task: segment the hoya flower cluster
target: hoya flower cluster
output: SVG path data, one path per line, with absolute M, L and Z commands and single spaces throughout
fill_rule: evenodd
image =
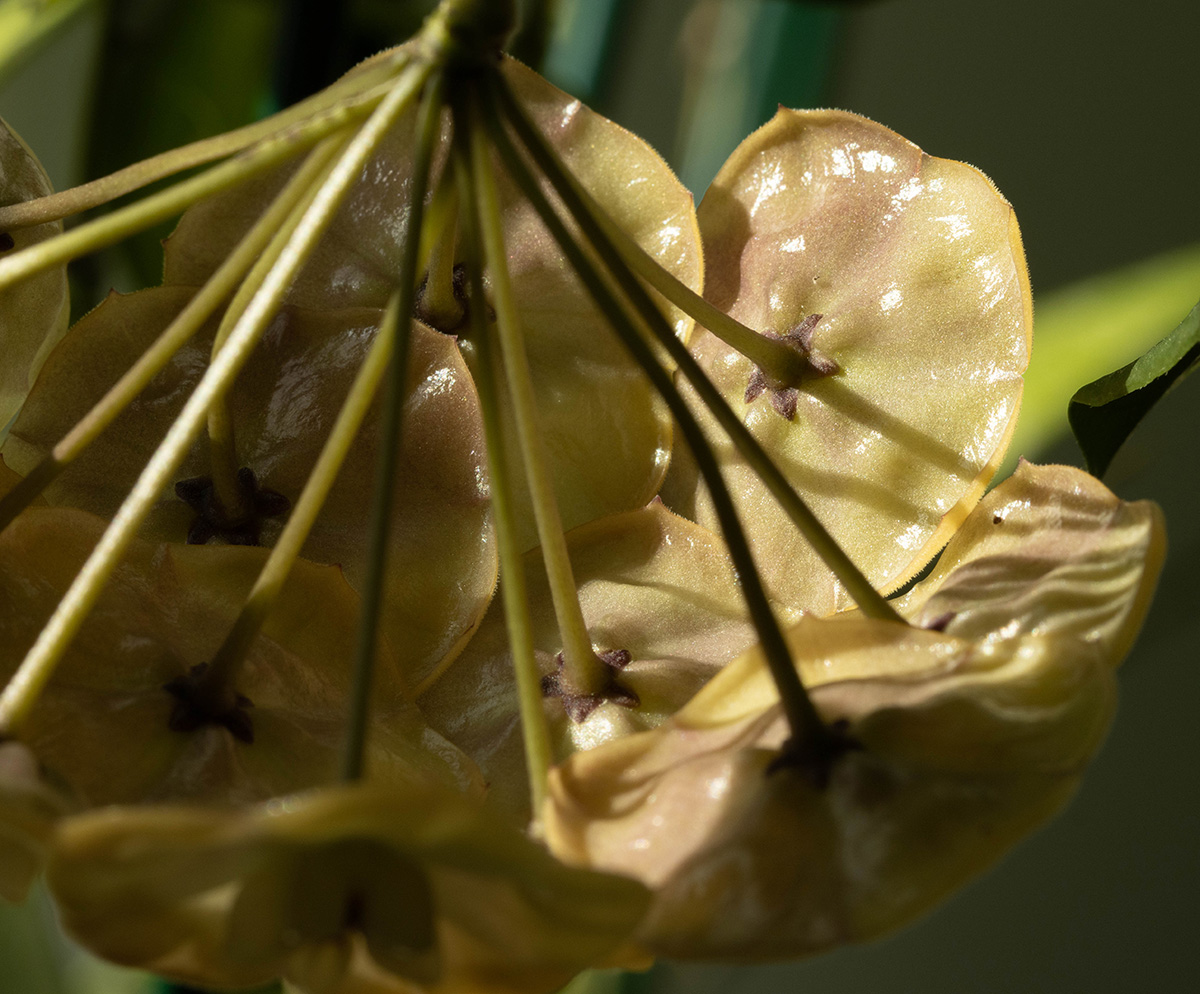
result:
M 1162 524 L 1153 505 L 1123 503 L 1083 472 L 1026 465 L 979 502 L 1012 434 L 1030 345 L 1031 297 L 1013 210 L 975 168 L 929 156 L 887 129 L 849 113 L 783 111 L 737 148 L 698 208 L 651 148 L 499 53 L 503 6 L 450 2 L 412 43 L 365 63 L 330 89 L 275 119 L 51 197 L 29 152 L 4 135 L 0 224 L 11 244 L 0 264 L 5 436 L 0 456 L 0 895 L 19 901 L 43 865 L 66 928 L 103 957 L 209 987 L 255 986 L 283 976 L 301 991 L 553 991 L 587 966 L 643 966 L 655 955 L 739 962 L 799 956 L 896 929 L 978 871 L 1064 803 L 1108 727 L 1117 666 L 1142 621 L 1163 552 Z M 166 249 L 163 285 L 109 298 L 63 335 L 66 261 L 186 206 Z M 172 173 L 229 156 L 222 164 L 62 236 L 57 220 Z M 899 598 L 885 601 L 944 549 L 932 573 Z

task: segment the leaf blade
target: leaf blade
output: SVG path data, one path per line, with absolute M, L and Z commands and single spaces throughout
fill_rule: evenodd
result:
M 1116 453 L 1141 420 L 1172 387 L 1200 364 L 1200 303 L 1198 303 L 1175 329 L 1136 360 L 1079 388 L 1068 405 L 1068 420 L 1087 461 L 1089 470 L 1100 477 L 1106 471 Z

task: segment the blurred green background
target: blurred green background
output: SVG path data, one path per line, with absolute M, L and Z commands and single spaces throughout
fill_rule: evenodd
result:
M 1090 0 L 886 0 L 874 3 L 801 3 L 774 0 L 526 0 L 555 15 L 546 32 L 519 39 L 527 58 L 544 49 L 547 75 L 656 145 L 698 197 L 733 147 L 780 104 L 842 106 L 882 121 L 934 154 L 970 161 L 986 171 L 1014 204 L 1022 225 L 1036 299 L 1035 353 L 1018 450 L 1030 458 L 1082 464 L 1066 433 L 1066 401 L 1081 384 L 1131 359 L 1175 325 L 1200 298 L 1200 148 L 1199 5 L 1171 0 Z M 1192 380 L 1166 398 L 1119 455 L 1105 481 L 1124 498 L 1155 498 L 1166 510 L 1170 551 L 1159 594 L 1140 641 L 1123 670 L 1123 704 L 1111 738 L 1066 813 L 929 918 L 891 939 L 805 963 L 758 967 L 660 965 L 647 976 L 594 978 L 596 989 L 704 994 L 803 990 L 815 994 L 1189 991 L 1195 989 L 1193 957 L 1200 883 L 1200 806 L 1191 759 L 1200 759 L 1200 525 L 1200 384 Z M 33 52 L 0 71 L 0 112 L 40 155 L 58 188 L 191 138 L 232 126 L 317 88 L 359 58 L 412 30 L 429 4 L 382 0 L 336 3 L 313 0 L 80 0 Z M 24 909 L 0 908 L 0 992 L 17 994 L 100 994 L 139 987 L 141 979 L 96 968 L 68 951 L 48 930 L 49 909 L 37 898 Z M 158 258 L 153 237 L 136 250 L 81 273 L 79 294 L 95 299 L 109 287 L 153 280 Z M 29 9 L 64 2 L 19 0 Z

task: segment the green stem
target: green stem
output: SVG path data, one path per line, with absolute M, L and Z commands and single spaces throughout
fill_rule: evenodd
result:
M 113 243 L 177 214 L 199 200 L 241 183 L 297 155 L 331 133 L 362 117 L 367 108 L 338 109 L 297 127 L 294 131 L 269 138 L 220 165 L 95 220 L 0 259 L 0 290 L 32 275 Z
M 823 757 L 833 751 L 834 737 L 818 715 L 794 667 L 788 646 L 768 601 L 735 508 L 713 452 L 697 420 L 645 339 L 589 258 L 559 218 L 495 116 L 489 118 L 493 138 L 509 172 L 530 201 L 608 321 L 668 405 L 696 459 L 698 468 L 707 486 L 765 658 L 780 695 L 792 734 L 792 743 L 804 756 Z
M 236 700 L 236 679 L 250 648 L 275 604 L 354 441 L 391 359 L 397 335 L 398 312 L 394 295 L 383 316 L 378 334 L 354 381 L 329 435 L 287 521 L 228 635 L 211 660 L 207 669 L 196 685 L 195 694 L 217 714 L 230 707 Z
M 509 276 L 502 220 L 485 131 L 472 120 L 471 144 L 472 168 L 485 260 L 491 279 L 491 287 L 504 369 L 539 538 L 558 625 L 563 642 L 563 675 L 574 694 L 595 695 L 605 690 L 611 678 L 609 669 L 600 661 L 592 647 L 579 601 L 547 458 L 521 324 Z
M 680 342 L 643 286 L 636 279 L 589 210 L 569 172 L 562 165 L 554 151 L 525 116 L 498 73 L 496 86 L 487 90 L 499 94 L 506 122 L 511 124 L 539 168 L 543 171 L 584 235 L 623 288 L 657 341 L 664 347 L 748 463 L 752 467 L 812 547 L 845 588 L 860 609 L 870 617 L 904 623 L 898 614 L 857 568 L 800 497 L 749 430 L 734 413 L 684 345 Z M 495 128 L 499 135 L 507 137 L 501 128 Z
M 220 135 L 187 144 L 133 164 L 109 175 L 38 199 L 0 207 L 0 232 L 61 219 L 109 202 L 168 176 L 230 156 L 256 143 L 302 133 L 306 126 L 330 116 L 340 119 L 330 131 L 353 119 L 366 115 L 387 94 L 392 79 L 408 61 L 408 53 L 397 51 L 391 55 L 297 104 L 265 119 Z
M 105 395 L 0 502 L 0 531 L 4 530 L 43 490 L 101 434 L 166 365 L 178 349 L 193 336 L 231 292 L 288 218 L 344 142 L 344 135 L 333 135 L 315 149 L 269 207 L 205 284 L 151 346 Z
M 463 317 L 462 307 L 455 295 L 454 282 L 454 268 L 456 261 L 458 217 L 458 204 L 452 188 L 445 184 L 450 195 L 437 198 L 430 211 L 434 234 L 430 240 L 424 288 L 419 304 L 420 317 L 433 327 L 443 330 L 457 328 Z
M 422 219 L 434 148 L 439 139 L 442 104 L 442 78 L 436 76 L 429 84 L 421 102 L 406 216 L 407 229 L 398 266 L 398 286 L 391 305 L 398 314 L 400 330 L 389 366 L 381 418 L 378 464 L 374 488 L 369 529 L 370 536 L 359 625 L 354 657 L 349 720 L 342 766 L 342 780 L 355 781 L 363 776 L 370 693 L 377 649 L 379 619 L 382 611 L 397 466 L 399 460 L 401 430 Z
M 463 210 L 464 247 L 468 254 L 470 339 L 475 345 L 480 368 L 475 380 L 483 414 L 490 489 L 500 566 L 501 592 L 517 690 L 527 771 L 530 783 L 534 826 L 538 826 L 545 795 L 551 756 L 550 736 L 543 707 L 541 676 L 536 659 L 523 560 L 517 541 L 509 458 L 505 450 L 500 409 L 501 374 L 494 357 L 482 276 L 482 257 L 477 218 L 471 209 Z M 472 205 L 474 184 L 469 172 L 469 149 L 454 158 L 462 205 Z
M 577 190 L 591 214 L 602 227 L 629 267 L 656 290 L 721 340 L 756 364 L 772 382 L 788 386 L 798 386 L 812 368 L 803 353 L 782 340 L 769 338 L 754 331 L 711 304 L 662 266 L 603 211 L 586 190 L 577 185 Z
M 430 71 L 426 65 L 414 65 L 399 76 L 390 92 L 356 134 L 305 212 L 289 244 L 231 333 L 227 345 L 209 367 L 85 564 L 0 697 L 0 735 L 12 735 L 32 708 L 40 692 L 88 614 L 144 518 L 174 474 L 202 428 L 213 399 L 229 388 L 264 332 L 285 293 L 334 216 L 339 205 L 392 124 L 412 100 Z

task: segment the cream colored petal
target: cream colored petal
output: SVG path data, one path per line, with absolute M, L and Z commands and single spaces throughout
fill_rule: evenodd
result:
M 724 396 L 850 556 L 879 589 L 893 589 L 919 570 L 947 540 L 982 493 L 1012 435 L 1029 348 L 1031 295 L 1014 212 L 986 177 L 968 165 L 931 157 L 889 130 L 848 112 L 780 110 L 774 119 L 743 142 L 723 168 L 698 209 L 706 254 L 706 297 L 759 332 L 787 333 L 811 315 L 820 314 L 811 339 L 815 350 L 841 367 L 837 374 L 804 382 L 791 422 L 775 411 L 766 393 L 747 405 L 744 396 L 754 366 L 706 331 L 696 332 L 692 350 Z M 771 593 L 787 603 L 824 613 L 847 606 L 846 597 L 732 447 L 704 414 Z M 694 497 L 699 522 L 712 525 L 712 509 L 682 460 L 679 478 L 667 484 L 683 508 Z
M 717 670 L 756 639 L 723 544 L 709 532 L 677 516 L 657 502 L 641 510 L 599 520 L 568 534 L 568 546 L 584 616 L 593 645 L 601 653 L 626 650 L 632 658 L 615 676 L 620 688 L 637 695 L 637 707 L 605 701 L 579 723 L 568 718 L 561 697 L 547 697 L 544 712 L 560 756 L 656 725 L 684 704 Z M 418 701 L 431 724 L 476 760 L 488 782 L 491 800 L 521 825 L 529 820 L 529 795 L 513 666 L 502 604 L 498 599 L 466 651 Z M 543 676 L 552 677 L 562 643 L 539 550 L 525 556 L 535 651 Z
M 580 864 L 633 874 L 655 889 L 655 903 L 638 936 L 657 955 L 749 961 L 812 954 L 842 943 L 870 939 L 909 921 L 988 865 L 1064 802 L 1112 715 L 1113 689 L 1108 668 L 1062 651 L 1061 642 L 1033 637 L 981 659 L 968 642 L 864 620 L 826 621 L 850 636 L 844 658 L 809 620 L 791 631 L 792 648 L 806 669 L 889 672 L 903 655 L 905 673 L 837 680 L 813 688 L 814 699 L 827 721 L 843 721 L 862 748 L 839 759 L 823 789 L 795 768 L 770 769 L 788 733 L 777 704 L 729 721 L 714 686 L 661 728 L 573 758 L 552 774 L 546 831 L 555 851 Z M 755 684 L 764 678 L 757 660 L 741 677 Z
M 66 330 L 69 317 L 69 299 L 65 263 L 47 270 L 0 292 L 0 354 L 5 358 L 0 365 L 0 444 L 4 441 L 12 418 L 18 411 L 50 350 Z M 0 204 L 9 205 L 49 195 L 53 190 L 37 158 L 7 124 L 0 120 Z M 4 243 L 11 246 L 0 250 L 0 258 L 42 242 L 63 231 L 61 221 L 15 230 L 3 235 Z
M 482 419 L 473 383 L 452 340 L 414 322 L 387 592 L 385 631 L 401 659 L 405 679 L 415 686 L 437 663 L 456 653 L 477 625 L 493 593 L 497 569 L 484 460 Z M 286 308 L 278 315 L 229 395 L 239 461 L 254 471 L 261 485 L 296 501 L 372 341 L 381 315 L 371 308 L 308 311 Z M 78 324 L 51 357 L 4 451 L 14 467 L 27 472 L 91 407 L 179 312 L 195 291 L 181 287 L 163 287 L 126 296 L 113 296 Z M 211 325 L 190 342 L 119 418 L 46 492 L 50 501 L 112 516 L 206 368 L 214 330 Z M 351 585 L 360 591 L 364 578 L 370 501 L 377 459 L 379 406 L 371 410 L 303 551 L 308 559 L 342 566 Z M 195 514 L 169 488 L 141 531 L 144 536 L 182 543 Z M 177 473 L 178 481 L 210 474 L 206 440 L 199 441 Z M 281 526 L 281 518 L 264 522 L 262 541 L 272 544 Z
M 933 572 L 904 598 L 899 609 L 918 624 L 942 623 L 947 631 L 968 638 L 1000 638 L 1025 633 L 1067 635 L 1099 647 L 1113 662 L 1122 659 L 1140 627 L 1166 550 L 1161 510 L 1149 501 L 1124 503 L 1096 479 L 1072 466 L 1037 466 L 1022 461 L 1013 476 L 996 487 L 970 515 L 944 551 Z
M 349 709 L 349 664 L 358 618 L 358 599 L 336 568 L 297 562 L 279 604 L 249 654 L 235 686 L 254 705 L 245 710 L 255 733 L 253 743 L 241 742 L 222 726 L 206 725 L 187 733 L 170 730 L 169 719 L 176 701 L 163 685 L 211 659 L 233 622 L 265 558 L 266 549 L 161 545 L 136 540 L 38 700 L 23 732 L 34 751 L 91 805 L 186 798 L 236 804 L 329 782 L 337 776 Z M 0 676 L 9 677 L 103 530 L 103 522 L 80 511 L 48 509 L 26 512 L 0 536 Z M 429 729 L 402 692 L 394 659 L 384 650 L 377 669 L 368 759 L 372 774 L 385 778 L 405 776 L 410 765 L 470 788 L 477 774 L 469 760 Z

